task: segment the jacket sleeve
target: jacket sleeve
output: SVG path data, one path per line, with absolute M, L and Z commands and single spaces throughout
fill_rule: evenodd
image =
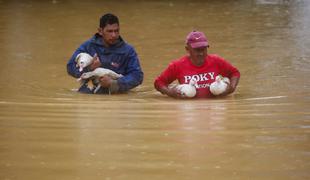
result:
M 75 61 L 76 58 L 79 53 L 83 52 L 90 53 L 87 50 L 87 49 L 89 42 L 90 41 L 87 41 L 81 45 L 80 46 L 73 54 L 72 56 L 67 63 L 67 70 L 68 74 L 76 78 L 79 78 L 84 71 L 80 72 L 78 67 L 75 65 L 77 65 Z
M 117 80 L 119 81 L 117 81 L 119 88 L 118 92 L 125 92 L 141 84 L 143 81 L 144 74 L 141 68 L 140 64 L 139 59 L 136 52 L 135 52 L 134 48 L 130 48 L 128 55 L 128 62 L 126 70 L 125 76 Z

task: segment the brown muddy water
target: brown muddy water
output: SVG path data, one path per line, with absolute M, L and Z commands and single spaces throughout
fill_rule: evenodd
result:
M 31 0 L 19 1 L 0 0 L 0 89 L 0 180 L 115 180 L 189 180 L 214 179 L 218 180 L 235 179 L 241 180 L 256 179 L 280 180 L 287 179 L 310 179 L 310 32 L 310 0 L 223 0 L 163 1 L 147 0 L 101 1 L 47 0 L 43 1 Z M 66 62 L 78 46 L 96 32 L 99 17 L 106 12 L 112 12 L 120 16 L 121 34 L 126 41 L 136 47 L 145 75 L 144 83 L 127 94 L 119 95 L 91 95 L 81 94 L 71 91 L 79 86 L 75 79 L 66 74 Z M 207 35 L 211 45 L 209 51 L 225 58 L 240 69 L 242 76 L 237 90 L 233 95 L 220 99 L 190 100 L 175 100 L 162 95 L 153 89 L 153 80 L 167 65 L 170 61 L 185 54 L 184 45 L 185 36 L 193 29 L 204 31 Z

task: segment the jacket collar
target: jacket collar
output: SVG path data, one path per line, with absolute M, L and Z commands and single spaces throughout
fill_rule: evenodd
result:
M 91 43 L 93 43 L 100 46 L 105 46 L 103 41 L 102 36 L 97 33 L 93 36 L 93 37 L 91 41 L 93 42 Z M 120 35 L 118 41 L 114 44 L 108 47 L 112 49 L 117 48 L 121 46 L 125 43 L 121 36 Z

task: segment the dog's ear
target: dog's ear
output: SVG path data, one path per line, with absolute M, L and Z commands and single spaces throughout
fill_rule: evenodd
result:
M 80 53 L 76 56 L 75 60 L 76 64 L 76 67 L 79 67 L 79 59 L 81 55 L 81 53 Z
M 75 61 L 79 61 L 78 60 L 82 54 L 80 53 L 76 56 Z

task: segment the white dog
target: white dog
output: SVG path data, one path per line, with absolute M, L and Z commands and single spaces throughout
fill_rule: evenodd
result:
M 75 60 L 77 64 L 76 66 L 79 67 L 79 71 L 81 72 L 82 70 L 93 62 L 95 58 L 86 53 L 79 53 L 76 58 Z
M 86 79 L 93 78 L 91 77 L 95 78 L 95 81 L 98 82 L 99 82 L 99 78 L 105 75 L 107 75 L 111 77 L 111 78 L 115 80 L 121 77 L 123 77 L 123 75 L 116 73 L 113 71 L 109 69 L 103 68 L 97 68 L 93 71 L 87 72 L 82 74 L 78 80 L 79 81 L 81 81 Z M 102 85 L 98 84 L 94 91 L 95 94 L 99 89 L 101 86 Z

